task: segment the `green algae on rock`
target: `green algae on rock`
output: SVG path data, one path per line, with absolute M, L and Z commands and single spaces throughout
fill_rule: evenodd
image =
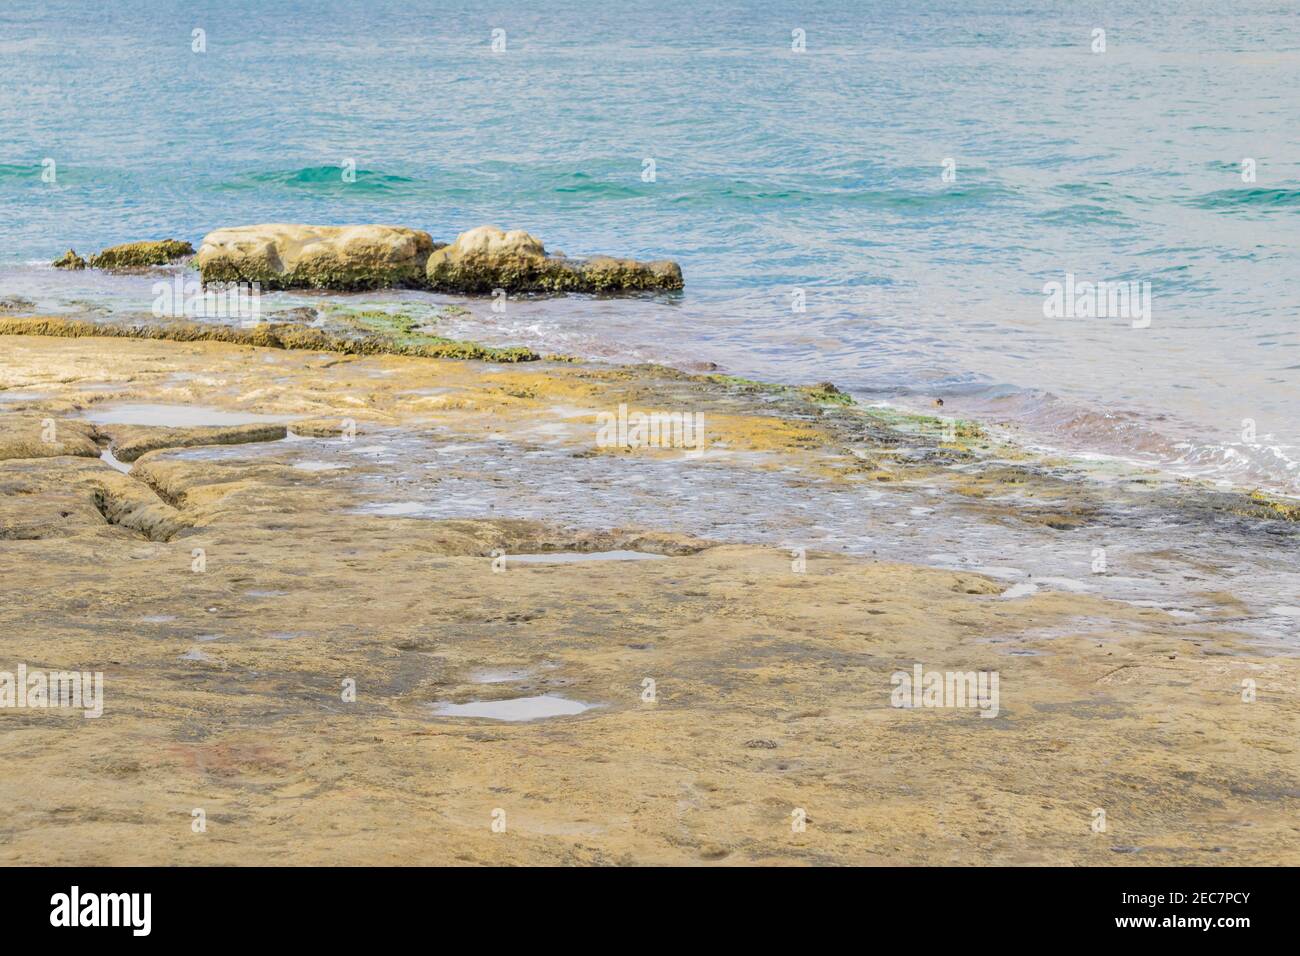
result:
M 148 339 L 184 342 L 212 341 L 271 348 L 311 350 L 356 355 L 390 354 L 430 358 L 479 360 L 504 363 L 537 361 L 540 356 L 526 347 L 491 347 L 472 342 L 425 336 L 418 342 L 402 342 L 380 337 L 349 338 L 318 329 L 289 324 L 263 324 L 249 328 L 184 322 L 120 325 L 69 320 L 56 317 L 0 319 L 0 335 L 39 335 L 70 338 L 93 337 Z
M 831 382 L 827 381 L 808 386 L 803 386 L 799 389 L 815 402 L 825 404 L 832 404 L 848 406 L 855 404 L 853 398 L 841 390 Z
M 492 226 L 482 226 L 461 234 L 456 241 L 433 252 L 427 263 L 427 282 L 434 291 L 485 294 L 500 289 L 510 292 L 581 292 L 596 293 L 679 290 L 684 286 L 681 271 L 677 264 L 666 260 L 647 262 L 598 256 L 583 260 L 548 255 L 539 239 L 522 230 L 505 231 Z
M 1283 499 L 1255 489 L 1246 496 L 1246 504 L 1237 512 L 1245 516 L 1273 520 L 1281 520 L 1289 522 L 1300 522 L 1300 501 Z
M 417 335 L 420 328 L 425 327 L 437 319 L 431 317 L 425 321 L 404 311 L 392 311 L 370 308 L 356 309 L 330 305 L 327 314 L 329 318 L 349 327 L 375 334 L 398 338 Z
M 387 225 L 323 226 L 278 223 L 234 227 L 215 230 L 203 238 L 195 262 L 204 283 L 257 282 L 266 290 L 302 288 L 342 291 L 361 291 L 389 287 L 422 287 L 426 264 L 436 245 L 427 232 Z
M 773 395 L 792 395 L 797 393 L 815 404 L 822 405 L 836 405 L 848 407 L 856 404 L 852 396 L 842 391 L 830 381 L 823 382 L 812 385 L 797 386 L 765 382 L 727 374 L 713 373 L 703 376 L 704 380 L 723 385 L 743 393 L 765 393 Z
M 148 241 L 128 243 L 109 247 L 90 257 L 88 263 L 91 268 L 109 270 L 147 267 L 168 264 L 195 252 L 190 242 L 168 239 L 159 241 Z M 68 259 L 69 254 L 75 257 L 75 253 L 70 250 L 56 265 Z M 62 268 L 79 268 L 74 264 L 58 266 Z
M 75 250 L 69 248 L 65 254 L 51 263 L 52 267 L 60 269 L 73 270 L 82 270 L 86 268 L 87 264 L 83 258 L 76 254 Z

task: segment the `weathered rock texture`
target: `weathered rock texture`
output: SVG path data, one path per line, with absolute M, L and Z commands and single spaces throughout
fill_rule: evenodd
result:
M 137 242 L 113 246 L 91 256 L 88 263 L 91 268 L 110 270 L 148 267 L 167 264 L 194 253 L 193 247 L 188 241 L 169 240 Z M 78 268 L 75 263 L 75 254 L 71 251 L 55 264 L 62 268 Z M 74 259 L 69 262 L 69 254 Z
M 204 236 L 195 262 L 204 282 L 259 282 L 263 289 L 308 288 L 353 291 L 396 286 L 422 286 L 426 264 L 435 244 L 426 232 L 387 225 L 363 225 L 339 227 L 290 224 L 265 224 L 219 229 Z
M 643 262 L 599 256 L 583 260 L 548 255 L 539 239 L 521 230 L 504 231 L 492 226 L 482 226 L 461 234 L 456 241 L 433 252 L 428 261 L 427 276 L 430 286 L 437 291 L 484 294 L 499 288 L 509 292 L 579 292 L 600 293 L 682 289 L 683 282 L 680 266 L 670 261 Z
M 70 248 L 65 254 L 51 263 L 54 268 L 73 270 L 81 270 L 86 268 L 86 261 Z
M 379 516 L 357 507 L 430 481 L 426 457 L 399 450 L 437 446 L 437 473 L 475 486 L 528 481 L 539 436 L 569 451 L 574 477 L 607 481 L 609 458 L 590 460 L 598 413 L 625 403 L 704 410 L 710 449 L 740 455 L 698 470 L 711 488 L 780 470 L 806 486 L 834 482 L 846 494 L 907 495 L 908 477 L 954 493 L 995 524 L 1080 511 L 1156 527 L 1148 504 L 1167 492 L 1069 480 L 960 436 L 942 445 L 878 411 L 839 404 L 824 387 L 799 390 L 659 368 L 536 363 L 506 367 L 386 355 L 324 356 L 312 349 L 253 349 L 248 342 L 23 335 L 0 341 L 0 393 L 41 388 L 44 396 L 0 405 L 0 443 L 40 447 L 42 422 L 55 419 L 68 453 L 0 460 L 0 621 L 0 667 L 103 672 L 103 719 L 64 709 L 0 708 L 0 865 L 246 865 L 268 859 L 287 865 L 820 865 L 1297 865 L 1299 659 L 1292 648 L 1252 646 L 1234 628 L 1256 612 L 1228 592 L 1207 594 L 1196 619 L 1063 589 L 1004 600 L 1005 583 L 976 573 L 810 551 L 797 574 L 784 547 L 701 546 L 694 509 L 665 507 L 655 527 L 626 528 L 617 509 L 595 525 L 566 530 L 488 513 L 448 520 Z M 79 424 L 73 416 L 105 401 L 202 405 L 292 417 L 294 432 L 333 433 L 332 420 L 354 419 L 367 444 L 392 443 L 417 471 L 382 465 L 347 442 L 241 444 L 209 455 L 161 447 L 140 456 L 127 476 L 75 452 L 76 434 L 128 447 L 136 426 Z M 926 669 L 1000 674 L 1000 715 L 986 720 L 970 708 L 897 708 L 892 700 L 895 673 Z M 546 694 L 597 704 L 589 713 L 518 723 L 436 714 L 433 705 Z M 653 561 L 493 565 L 493 555 L 632 548 L 667 556 Z M 601 449 L 651 495 L 669 449 Z M 1224 518 L 1178 485 L 1166 521 L 1203 521 L 1209 535 Z M 1137 570 L 1171 558 L 1165 538 L 1153 535 L 1151 551 L 1123 556 Z M 499 459 L 479 454 L 486 435 L 517 450 Z M 190 829 L 194 807 L 205 808 L 207 831 Z M 1040 539 L 1068 540 L 1080 532 L 1043 530 Z M 1095 808 L 1106 809 L 1106 832 L 1093 832 Z M 302 470 L 308 459 L 329 460 L 331 471 Z M 78 386 L 110 382 L 114 397 Z M 483 684 L 483 670 L 514 676 Z M 509 829 L 493 832 L 498 807 Z

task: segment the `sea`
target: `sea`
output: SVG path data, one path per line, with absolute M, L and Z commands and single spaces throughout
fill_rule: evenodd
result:
M 111 243 L 173 237 L 196 243 L 215 228 L 263 222 L 386 223 L 425 229 L 442 242 L 483 223 L 528 230 L 554 251 L 678 260 L 687 282 L 679 295 L 519 299 L 494 312 L 488 301 L 412 292 L 370 293 L 357 300 L 466 308 L 446 321 L 448 335 L 614 362 L 656 362 L 785 383 L 831 382 L 865 401 L 978 419 L 1030 446 L 1089 460 L 1117 459 L 1226 485 L 1300 494 L 1300 8 L 1293 0 L 1060 2 L 949 0 L 786 2 L 462 2 L 458 0 L 224 0 L 220 2 L 4 0 L 0 4 L 0 309 L 105 315 L 149 310 L 154 278 L 54 271 L 48 263 L 71 246 L 84 256 Z M 314 298 L 269 294 L 266 309 Z

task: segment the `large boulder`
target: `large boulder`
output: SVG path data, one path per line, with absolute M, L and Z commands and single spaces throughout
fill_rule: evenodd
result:
M 456 241 L 433 252 L 427 263 L 427 283 L 436 291 L 485 294 L 499 288 L 509 292 L 625 292 L 649 290 L 678 290 L 684 286 L 679 265 L 669 261 L 642 262 L 599 256 L 584 260 L 548 255 L 538 238 L 521 230 L 504 231 L 492 226 L 482 226 L 459 235 Z
M 259 282 L 264 289 L 308 288 L 353 291 L 393 286 L 423 286 L 426 264 L 435 244 L 426 232 L 387 225 L 323 226 L 292 224 L 265 224 L 220 229 L 205 235 L 194 263 L 200 271 L 203 282 Z

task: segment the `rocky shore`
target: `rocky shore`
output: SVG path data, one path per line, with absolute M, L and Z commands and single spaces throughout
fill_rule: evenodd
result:
M 1054 538 L 1133 522 L 1263 538 L 1293 548 L 1296 513 L 1264 496 L 1134 482 L 1104 487 L 1001 443 L 974 425 L 858 407 L 827 383 L 787 387 L 648 366 L 612 367 L 502 351 L 420 352 L 408 338 L 289 327 L 109 326 L 32 316 L 0 321 L 0 667 L 103 672 L 103 716 L 53 709 L 0 709 L 0 748 L 12 769 L 1 781 L 0 860 L 76 864 L 569 864 L 1294 864 L 1300 861 L 1300 762 L 1295 745 L 1300 667 L 1293 649 L 1262 648 L 1240 629 L 1241 600 L 1207 592 L 1194 619 L 1092 593 L 1046 588 L 1014 597 L 996 576 L 715 537 L 696 518 L 707 496 L 754 477 L 865 496 L 922 493 L 952 503 L 965 520 Z M 628 523 L 623 508 L 593 509 L 584 527 L 537 520 L 473 501 L 495 487 L 528 489 L 530 461 L 560 457 L 579 494 L 605 501 L 662 495 L 659 520 Z M 425 275 L 463 284 L 552 281 L 541 246 L 510 239 L 517 262 L 493 272 L 472 252 L 497 240 L 483 235 L 429 253 Z M 898 679 L 923 670 L 998 675 L 996 717 L 972 706 L 898 706 Z M 703 416 L 699 448 L 597 442 L 602 417 L 624 408 Z M 457 707 L 563 700 L 563 715 L 516 722 L 463 714 Z M 482 513 L 448 519 L 405 506 L 431 484 L 434 504 L 458 494 Z M 325 254 L 280 261 L 284 275 L 341 274 Z M 412 275 L 426 246 L 414 235 L 384 254 Z M 695 454 L 689 493 L 654 486 Z M 238 244 L 204 242 L 212 269 Z M 640 560 L 578 560 L 626 551 Z

